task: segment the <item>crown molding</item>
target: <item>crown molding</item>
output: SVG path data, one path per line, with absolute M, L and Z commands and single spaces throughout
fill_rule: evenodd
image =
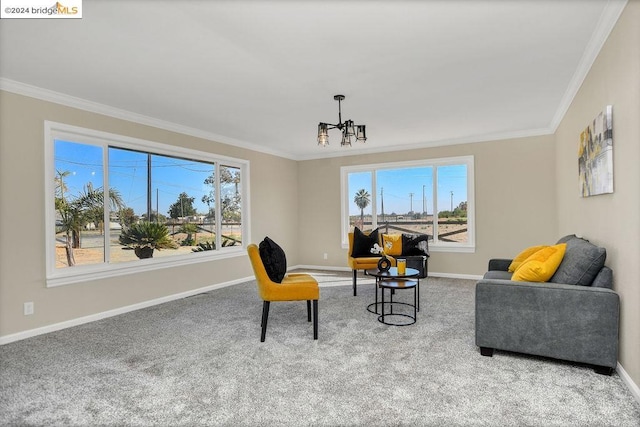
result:
M 121 109 L 43 88 L 0 77 L 0 89 L 9 92 L 90 112 L 174 132 L 246 149 L 293 160 L 296 160 L 291 154 L 269 148 L 256 144 L 205 131 Z
M 549 126 L 553 134 L 556 131 L 583 83 L 588 73 L 593 65 L 610 34 L 627 4 L 628 0 L 609 0 L 605 6 L 598 22 L 594 29 L 592 36 L 585 50 L 577 68 L 561 100 L 558 108 Z
M 555 132 L 550 129 L 539 129 L 484 135 L 474 135 L 461 138 L 431 141 L 420 143 L 389 147 L 366 148 L 355 150 L 327 151 L 304 155 L 297 155 L 267 148 L 259 145 L 190 127 L 185 126 L 87 100 L 47 89 L 0 77 L 0 90 L 5 91 L 94 113 L 191 136 L 288 159 L 296 161 L 311 160 L 368 154 L 383 153 L 402 150 L 409 150 L 442 146 L 472 143 L 546 135 Z
M 540 128 L 520 131 L 487 134 L 481 135 L 472 135 L 460 138 L 429 141 L 419 143 L 371 148 L 353 149 L 355 150 L 345 149 L 342 151 L 333 151 L 329 153 L 315 155 L 315 154 L 297 156 L 295 160 L 301 161 L 306 160 L 315 160 L 328 158 L 354 156 L 392 152 L 413 150 L 438 147 L 495 141 L 550 135 L 555 132 L 549 128 Z

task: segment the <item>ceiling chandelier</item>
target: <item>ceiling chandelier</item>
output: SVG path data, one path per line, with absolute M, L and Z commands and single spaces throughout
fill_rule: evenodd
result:
M 366 142 L 366 136 L 365 125 L 354 125 L 353 120 L 347 120 L 342 123 L 341 112 L 341 101 L 345 99 L 345 95 L 335 95 L 333 100 L 337 100 L 339 104 L 339 124 L 331 124 L 320 122 L 318 126 L 318 145 L 326 147 L 329 143 L 328 129 L 338 129 L 342 131 L 342 135 L 341 146 L 351 146 L 352 138 L 355 137 L 356 141 L 362 142 Z

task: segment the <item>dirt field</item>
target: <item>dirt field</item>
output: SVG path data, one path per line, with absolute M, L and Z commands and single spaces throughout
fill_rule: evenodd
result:
M 92 248 L 86 249 L 77 247 L 74 251 L 74 257 L 77 265 L 86 265 L 102 263 L 104 259 L 103 250 Z M 123 262 L 134 261 L 138 259 L 133 250 L 123 249 L 120 246 L 111 248 L 110 257 L 111 263 L 119 263 Z M 155 250 L 153 256 L 155 258 L 170 256 L 174 256 L 180 254 L 192 253 L 192 246 L 188 246 L 175 249 L 169 249 Z M 56 268 L 63 268 L 68 267 L 64 245 L 56 245 Z
M 85 265 L 98 264 L 104 262 L 104 255 L 102 247 L 103 237 L 98 233 L 84 232 L 82 242 L 83 247 L 74 249 L 74 256 L 76 265 Z M 111 238 L 112 245 L 110 249 L 110 263 L 120 263 L 138 260 L 133 250 L 124 248 L 117 243 L 117 239 Z M 164 257 L 190 253 L 195 246 L 180 246 L 176 249 L 169 249 L 155 250 L 153 254 L 154 258 Z M 65 248 L 64 244 L 58 242 L 56 245 L 56 268 L 64 268 L 68 267 Z M 197 242 L 210 240 L 212 236 L 207 236 L 203 233 L 196 235 Z M 176 234 L 174 238 L 178 243 L 186 238 L 186 234 Z
M 438 232 L 440 236 L 446 235 L 444 238 L 450 241 L 458 242 L 460 243 L 467 242 L 468 236 L 467 231 L 447 235 L 448 233 L 452 233 L 457 231 L 466 230 L 468 224 L 464 223 L 460 224 L 456 223 L 451 224 L 439 224 Z M 389 233 L 399 233 L 406 232 L 427 234 L 433 236 L 433 228 L 432 224 L 406 223 L 399 222 L 397 223 L 389 223 Z M 385 226 L 383 225 L 379 226 L 379 230 L 385 230 Z M 366 222 L 364 227 L 367 227 Z

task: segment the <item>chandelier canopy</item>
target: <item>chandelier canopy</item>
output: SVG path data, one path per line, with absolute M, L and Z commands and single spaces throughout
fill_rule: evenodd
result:
M 342 123 L 341 112 L 341 101 L 345 99 L 345 95 L 335 95 L 333 100 L 337 100 L 339 104 L 339 120 L 338 124 L 332 124 L 320 122 L 318 126 L 318 145 L 325 147 L 325 146 L 329 145 L 328 129 L 338 129 L 342 131 L 342 135 L 341 146 L 351 146 L 352 138 L 355 137 L 356 141 L 362 142 L 366 142 L 366 134 L 365 125 L 354 125 L 353 120 L 346 120 Z

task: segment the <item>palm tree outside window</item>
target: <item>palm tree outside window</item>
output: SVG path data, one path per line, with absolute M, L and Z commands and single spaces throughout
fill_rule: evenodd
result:
M 354 202 L 360 210 L 360 229 L 364 229 L 364 209 L 368 207 L 371 201 L 371 196 L 368 191 L 364 189 L 360 189 L 354 196 Z

